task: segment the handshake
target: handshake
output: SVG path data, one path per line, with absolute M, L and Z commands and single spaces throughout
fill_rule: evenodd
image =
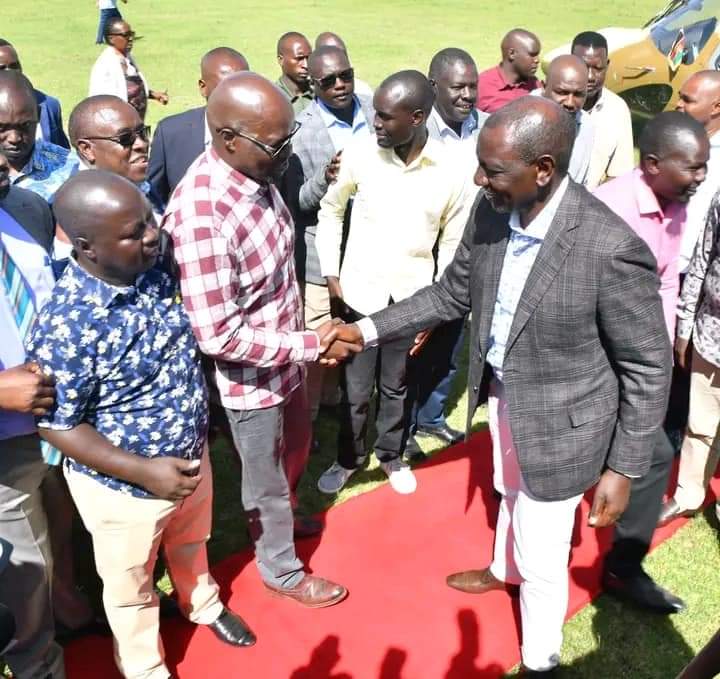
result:
M 318 362 L 323 365 L 330 367 L 334 367 L 363 350 L 364 346 L 362 333 L 356 324 L 346 324 L 337 317 L 324 323 L 315 329 L 320 341 L 320 350 Z

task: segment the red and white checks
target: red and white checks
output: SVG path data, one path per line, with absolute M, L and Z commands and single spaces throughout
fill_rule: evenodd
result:
M 314 331 L 304 331 L 301 297 L 294 265 L 294 227 L 291 216 L 278 191 L 272 184 L 262 185 L 234 170 L 210 148 L 195 161 L 173 193 L 161 225 L 172 235 L 175 257 L 180 268 L 183 299 L 202 352 L 215 360 L 217 385 L 224 407 L 236 410 L 248 410 L 274 406 L 285 400 L 303 379 L 303 362 L 316 360 L 319 353 L 319 337 Z

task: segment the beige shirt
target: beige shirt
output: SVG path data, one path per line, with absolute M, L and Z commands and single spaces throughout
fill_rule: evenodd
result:
M 595 132 L 588 174 L 585 185 L 591 192 L 605 180 L 626 174 L 634 168 L 634 155 L 633 136 L 630 112 L 626 103 L 616 94 L 604 87 L 600 96 L 592 109 L 587 112 L 591 118 Z
M 461 239 L 477 190 L 468 175 L 467 167 L 437 141 L 429 138 L 419 157 L 407 166 L 392 150 L 379 147 L 373 139 L 356 139 L 344 149 L 337 181 L 331 185 L 322 201 L 318 219 L 316 244 L 323 276 L 339 276 L 345 302 L 359 312 L 366 315 L 385 308 L 391 298 L 398 302 L 433 282 L 436 265 L 432 249 L 438 241 L 437 276 L 441 274 L 452 258 Z M 354 198 L 348 238 L 341 270 L 340 259 L 343 219 L 349 198 Z

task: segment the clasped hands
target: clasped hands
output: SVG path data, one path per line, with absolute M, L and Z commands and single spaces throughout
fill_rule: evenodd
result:
M 315 330 L 320 340 L 319 363 L 328 367 L 334 367 L 363 350 L 364 346 L 362 334 L 356 324 L 347 324 L 337 317 L 324 323 Z

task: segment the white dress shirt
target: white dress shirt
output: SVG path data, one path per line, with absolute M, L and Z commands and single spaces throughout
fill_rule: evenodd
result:
M 462 236 L 477 189 L 470 180 L 464 168 L 438 141 L 429 138 L 419 156 L 407 166 L 394 152 L 366 139 L 353 140 L 345 149 L 337 181 L 331 185 L 321 203 L 317 227 L 316 244 L 323 277 L 339 277 L 346 303 L 364 315 L 386 308 L 391 297 L 394 301 L 402 300 L 433 281 L 436 265 L 432 249 L 438 241 L 438 276 L 453 257 Z M 341 271 L 340 256 L 344 214 L 349 198 L 354 198 L 350 226 Z
M 592 122 L 594 133 L 588 173 L 585 185 L 591 191 L 607 179 L 621 176 L 631 171 L 635 167 L 632 123 L 629 108 L 623 99 L 610 90 L 603 88 L 599 97 L 594 106 L 587 112 Z
M 678 264 L 679 273 L 686 273 L 696 245 L 704 230 L 709 209 L 712 199 L 720 188 L 720 130 L 709 137 L 710 145 L 710 153 L 707 168 L 706 178 L 691 198 L 687 205 L 686 221 L 682 238 Z

